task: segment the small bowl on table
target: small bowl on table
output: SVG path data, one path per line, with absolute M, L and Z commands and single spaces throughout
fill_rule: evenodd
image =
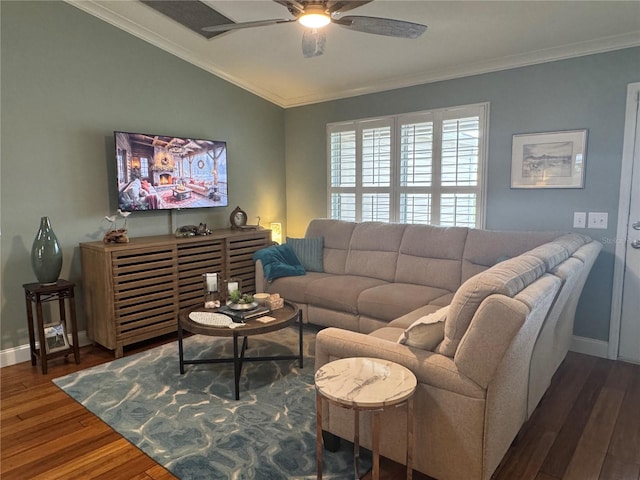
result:
M 254 301 L 259 305 L 265 305 L 266 301 L 270 298 L 270 294 L 266 293 L 257 293 L 253 295 Z

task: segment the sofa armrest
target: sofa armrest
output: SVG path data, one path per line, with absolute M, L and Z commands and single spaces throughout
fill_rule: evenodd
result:
M 560 280 L 550 275 L 546 274 L 512 298 L 497 293 L 486 298 L 477 310 L 467 331 L 463 337 L 454 357 L 455 364 L 463 374 L 484 388 L 487 388 L 504 357 L 517 337 L 528 345 L 526 368 L 529 369 L 529 358 L 544 319 L 560 287 Z M 528 375 L 528 371 L 521 371 L 521 375 Z
M 341 358 L 356 357 L 367 357 L 378 358 L 395 362 L 408 368 L 415 374 L 418 382 L 471 397 L 478 398 L 485 398 L 485 390 L 459 372 L 457 367 L 451 358 L 433 352 L 410 347 L 398 343 L 352 331 L 332 327 L 322 330 L 317 334 L 315 346 L 316 350 L 315 365 L 316 370 L 325 364 Z

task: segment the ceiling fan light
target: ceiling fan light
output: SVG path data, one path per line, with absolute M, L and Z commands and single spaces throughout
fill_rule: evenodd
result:
M 315 6 L 311 5 L 306 8 L 305 13 L 301 15 L 298 19 L 301 24 L 306 27 L 311 28 L 321 28 L 327 25 L 331 22 L 331 18 L 325 11 L 322 6 Z

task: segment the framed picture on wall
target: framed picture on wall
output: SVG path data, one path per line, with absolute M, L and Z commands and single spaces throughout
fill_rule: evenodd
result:
M 512 149 L 511 188 L 584 188 L 587 130 L 581 130 L 513 135 Z

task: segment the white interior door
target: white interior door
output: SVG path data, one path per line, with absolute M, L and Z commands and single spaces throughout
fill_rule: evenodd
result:
M 640 120 L 639 116 L 640 108 L 640 84 L 630 85 L 628 100 L 632 111 L 635 110 L 635 115 L 627 115 L 625 134 L 625 144 L 627 156 L 631 155 L 631 170 L 630 175 L 631 183 L 629 191 L 626 227 L 626 234 L 620 241 L 620 245 L 624 240 L 624 271 L 622 293 L 619 347 L 618 358 L 640 364 Z

